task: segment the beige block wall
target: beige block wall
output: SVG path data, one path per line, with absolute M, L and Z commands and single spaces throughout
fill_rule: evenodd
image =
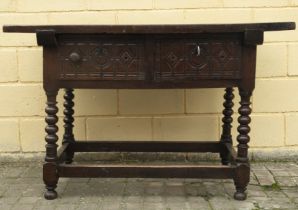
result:
M 100 140 L 146 140 L 150 141 L 161 140 L 218 140 L 221 132 L 221 114 L 224 89 L 180 89 L 178 90 L 77 90 L 75 99 L 76 107 L 75 135 L 77 139 Z M 0 0 L 0 27 L 4 24 L 152 24 L 167 23 L 171 24 L 210 23 L 230 23 L 272 21 L 298 21 L 298 0 L 201 0 L 138 0 L 74 0 L 70 1 L 50 0 L 41 2 L 37 0 Z M 1 70 L 0 85 L 0 152 L 33 152 L 44 151 L 44 105 L 45 99 L 42 87 L 42 49 L 36 45 L 35 34 L 4 34 L 1 30 L 0 35 L 0 66 Z M 282 32 L 269 32 L 265 34 L 265 44 L 258 47 L 257 74 L 256 88 L 253 99 L 252 129 L 250 147 L 262 149 L 275 148 L 290 148 L 298 146 L 298 30 Z M 59 91 L 59 107 L 60 125 L 62 125 L 62 100 L 63 91 Z M 234 115 L 233 133 L 236 138 L 237 115 Z M 237 111 L 239 98 L 237 89 L 235 95 L 235 111 Z M 60 143 L 63 130 L 61 126 L 59 131 Z

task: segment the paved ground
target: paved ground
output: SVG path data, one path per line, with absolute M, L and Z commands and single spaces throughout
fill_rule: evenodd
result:
M 59 198 L 53 201 L 46 201 L 42 196 L 44 186 L 41 179 L 41 163 L 36 163 L 8 164 L 2 163 L 0 166 L 0 209 L 7 210 L 11 209 L 16 210 L 27 210 L 31 209 L 46 210 L 60 209 L 58 210 L 77 209 L 95 210 L 93 209 L 112 210 L 181 210 L 185 209 L 190 210 L 203 209 L 201 210 L 216 209 L 298 209 L 298 163 L 287 162 L 283 163 L 256 163 L 252 164 L 253 172 L 251 175 L 251 182 L 248 188 L 248 199 L 242 202 L 233 200 L 234 186 L 230 180 L 212 180 L 190 179 L 76 179 L 60 178 L 57 190 L 59 194 Z

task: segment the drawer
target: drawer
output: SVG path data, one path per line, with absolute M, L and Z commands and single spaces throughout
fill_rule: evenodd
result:
M 59 44 L 57 50 L 59 70 L 59 79 L 64 80 L 112 80 L 116 81 L 127 80 L 132 80 L 147 81 L 152 79 L 156 82 L 174 80 L 226 79 L 239 79 L 241 76 L 241 40 L 236 36 L 210 36 L 205 34 L 189 37 L 180 35 L 175 37 L 171 37 L 154 35 L 146 38 L 140 35 L 121 36 L 111 35 L 101 36 L 91 35 L 75 35 L 59 37 Z
M 140 37 L 136 39 L 133 37 L 116 37 L 110 36 L 106 37 L 102 36 L 73 36 L 67 37 L 60 37 L 58 49 L 59 71 L 59 78 L 63 80 L 144 80 L 145 76 L 144 46 L 144 42 Z
M 241 40 L 236 37 L 225 37 L 227 36 L 211 38 L 207 37 L 199 38 L 162 38 L 156 41 L 156 50 L 154 74 L 155 81 L 174 80 L 188 80 L 211 79 L 239 79 L 241 71 Z

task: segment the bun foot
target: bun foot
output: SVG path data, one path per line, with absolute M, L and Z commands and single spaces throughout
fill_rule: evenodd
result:
M 234 197 L 235 200 L 241 200 L 241 201 L 246 199 L 247 197 L 246 193 L 244 192 L 235 192 Z
M 222 160 L 221 163 L 222 161 L 222 165 L 229 165 L 229 161 L 227 160 Z
M 71 164 L 73 161 L 74 160 L 65 160 L 65 164 Z
M 54 190 L 46 190 L 44 194 L 44 198 L 48 200 L 52 200 L 56 199 L 58 195 L 56 191 Z

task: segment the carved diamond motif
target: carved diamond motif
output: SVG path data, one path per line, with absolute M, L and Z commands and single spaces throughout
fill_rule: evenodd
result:
M 224 63 L 228 62 L 230 55 L 230 54 L 226 48 L 221 44 L 220 44 L 216 50 L 216 54 L 215 54 L 217 58 L 219 61 L 220 62 Z
M 180 61 L 180 59 L 172 52 L 170 52 L 170 53 L 166 58 L 168 65 L 169 63 L 171 67 L 173 67 L 177 66 Z
M 124 51 L 120 57 L 120 62 L 123 64 L 127 64 L 131 62 L 132 58 L 132 57 L 128 51 L 125 51 L 125 53 Z
M 223 51 L 220 51 L 218 55 L 220 60 L 222 61 L 226 61 L 225 60 L 228 56 L 226 52 L 227 51 L 221 50 Z

